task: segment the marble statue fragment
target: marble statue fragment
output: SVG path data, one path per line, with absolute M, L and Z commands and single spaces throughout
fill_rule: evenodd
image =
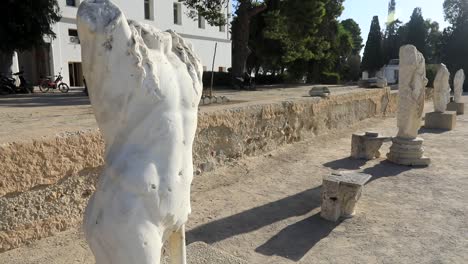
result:
M 426 113 L 425 120 L 425 128 L 430 129 L 436 129 L 451 130 L 455 128 L 456 122 L 456 112 L 447 111 L 448 105 L 450 101 L 450 83 L 449 85 L 450 74 L 447 68 L 444 64 L 441 64 L 438 71 L 434 81 L 434 93 L 433 97 L 434 107 L 434 112 Z
M 197 111 L 202 92 L 202 65 L 189 44 L 173 31 L 162 32 L 150 26 L 127 20 L 119 8 L 109 0 L 87 0 L 80 5 L 77 18 L 83 61 L 83 69 L 89 89 L 89 93 L 96 118 L 105 143 L 105 165 L 96 190 L 86 209 L 84 223 L 85 235 L 98 264 L 153 264 L 160 263 L 162 244 L 168 240 L 172 264 L 186 263 L 184 226 L 191 211 L 190 202 L 190 187 L 193 176 L 192 147 L 197 125 Z
M 455 75 L 454 80 L 454 101 L 449 103 L 447 106 L 447 110 L 450 111 L 454 111 L 459 115 L 463 115 L 465 111 L 465 105 L 462 101 L 463 89 L 465 78 L 464 70 L 460 69 Z
M 462 103 L 461 98 L 462 100 L 463 88 L 465 80 L 465 76 L 464 71 L 465 70 L 461 69 L 460 70 L 456 72 L 454 79 L 454 99 L 455 103 Z
M 426 166 L 430 164 L 430 159 L 423 156 L 424 152 L 422 147 L 423 139 L 418 137 L 418 132 L 421 126 L 423 110 L 424 110 L 425 90 L 428 81 L 426 77 L 425 60 L 422 54 L 412 45 L 405 45 L 400 48 L 400 61 L 399 100 L 397 118 L 398 133 L 396 138 L 391 139 L 393 143 L 387 156 L 388 160 L 396 164 L 412 166 Z
M 407 45 L 400 48 L 400 63 L 399 98 L 398 111 L 397 115 L 398 137 L 410 139 L 414 139 L 418 136 L 418 132 L 421 126 L 421 120 L 424 108 L 425 92 L 425 88 L 428 82 L 426 75 L 425 60 L 422 54 L 412 45 Z
M 435 78 L 434 83 L 434 94 L 433 99 L 435 112 L 442 113 L 447 110 L 447 105 L 450 100 L 450 86 L 449 82 L 450 74 L 447 68 L 444 64 L 441 64 Z

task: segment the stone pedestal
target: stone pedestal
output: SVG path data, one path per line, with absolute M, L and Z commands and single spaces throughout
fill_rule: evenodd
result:
M 368 132 L 364 133 L 360 133 L 354 134 L 352 136 L 351 157 L 357 159 L 363 159 L 370 160 L 375 158 L 379 158 L 381 155 L 379 151 L 381 147 L 384 142 L 390 141 L 390 137 L 383 137 L 378 135 L 380 134 L 373 132 Z
M 356 204 L 361 196 L 363 186 L 371 177 L 371 175 L 353 172 L 346 172 L 344 173 L 333 174 L 330 176 L 326 177 L 323 181 L 321 193 L 321 217 L 327 220 L 335 222 L 342 218 L 351 218 L 355 213 Z
M 447 110 L 450 111 L 454 111 L 458 114 L 456 115 L 464 115 L 465 105 L 466 104 L 462 103 L 450 102 L 447 106 Z
M 390 149 L 390 151 L 387 155 L 388 160 L 392 162 L 400 165 L 413 166 L 428 166 L 430 163 L 430 159 L 424 156 L 424 149 L 421 147 L 424 141 L 422 138 L 408 139 L 396 137 L 392 139 L 393 144 Z
M 455 128 L 456 124 L 456 112 L 453 112 L 447 111 L 445 112 L 435 112 L 427 113 L 425 116 L 425 123 L 424 127 L 430 129 L 435 129 L 452 130 Z

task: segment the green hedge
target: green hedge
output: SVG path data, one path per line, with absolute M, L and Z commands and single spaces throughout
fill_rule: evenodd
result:
M 213 81 L 214 86 L 231 86 L 232 81 L 231 80 L 231 74 L 227 72 L 214 72 L 214 76 Z M 204 72 L 203 73 L 203 83 L 204 87 L 210 87 L 211 83 L 211 79 L 212 73 L 211 71 L 206 71 Z
M 323 84 L 339 84 L 341 80 L 340 76 L 338 73 L 328 72 L 323 72 L 321 75 L 320 79 L 320 83 Z

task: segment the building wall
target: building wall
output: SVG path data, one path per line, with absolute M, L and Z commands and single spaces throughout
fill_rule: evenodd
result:
M 171 0 L 153 0 L 153 16 L 154 20 L 144 20 L 144 0 L 113 0 L 123 11 L 127 18 L 152 25 L 162 30 L 174 30 L 180 34 L 193 45 L 203 64 L 207 70 L 211 70 L 215 43 L 218 43 L 217 55 L 214 66 L 215 71 L 218 71 L 221 66 L 224 71 L 231 66 L 231 44 L 229 30 L 227 25 L 222 33 L 219 27 L 212 27 L 205 22 L 205 28 L 201 30 L 198 26 L 198 21 L 192 19 L 187 16 L 188 9 L 181 3 L 181 25 L 174 24 L 173 11 L 173 4 L 179 2 Z M 76 29 L 76 17 L 77 7 L 66 6 L 66 0 L 58 0 L 62 11 L 62 20 L 53 27 L 58 37 L 52 41 L 52 70 L 55 76 L 61 71 L 65 82 L 70 83 L 68 65 L 71 62 L 81 62 L 81 48 L 79 44 L 71 43 L 68 33 L 68 29 Z M 76 0 L 76 5 L 79 6 L 80 0 Z M 230 12 L 226 9 L 226 15 Z

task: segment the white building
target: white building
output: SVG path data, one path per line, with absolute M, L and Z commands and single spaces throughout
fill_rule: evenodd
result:
M 214 66 L 214 71 L 226 71 L 231 65 L 231 45 L 229 25 L 218 27 L 209 26 L 203 18 L 194 20 L 188 16 L 188 10 L 183 4 L 176 0 L 113 0 L 122 10 L 127 18 L 152 25 L 162 30 L 172 29 L 191 42 L 202 61 L 205 70 L 211 71 L 215 46 L 218 42 L 216 59 Z M 81 50 L 77 31 L 76 20 L 77 9 L 82 0 L 58 0 L 61 10 L 62 19 L 52 27 L 57 36 L 54 40 L 45 39 L 46 45 L 18 54 L 19 67 L 25 71 L 25 76 L 31 83 L 36 84 L 42 76 L 57 75 L 60 71 L 64 77 L 64 81 L 72 86 L 82 86 Z M 230 0 L 224 12 L 229 19 L 231 5 Z

